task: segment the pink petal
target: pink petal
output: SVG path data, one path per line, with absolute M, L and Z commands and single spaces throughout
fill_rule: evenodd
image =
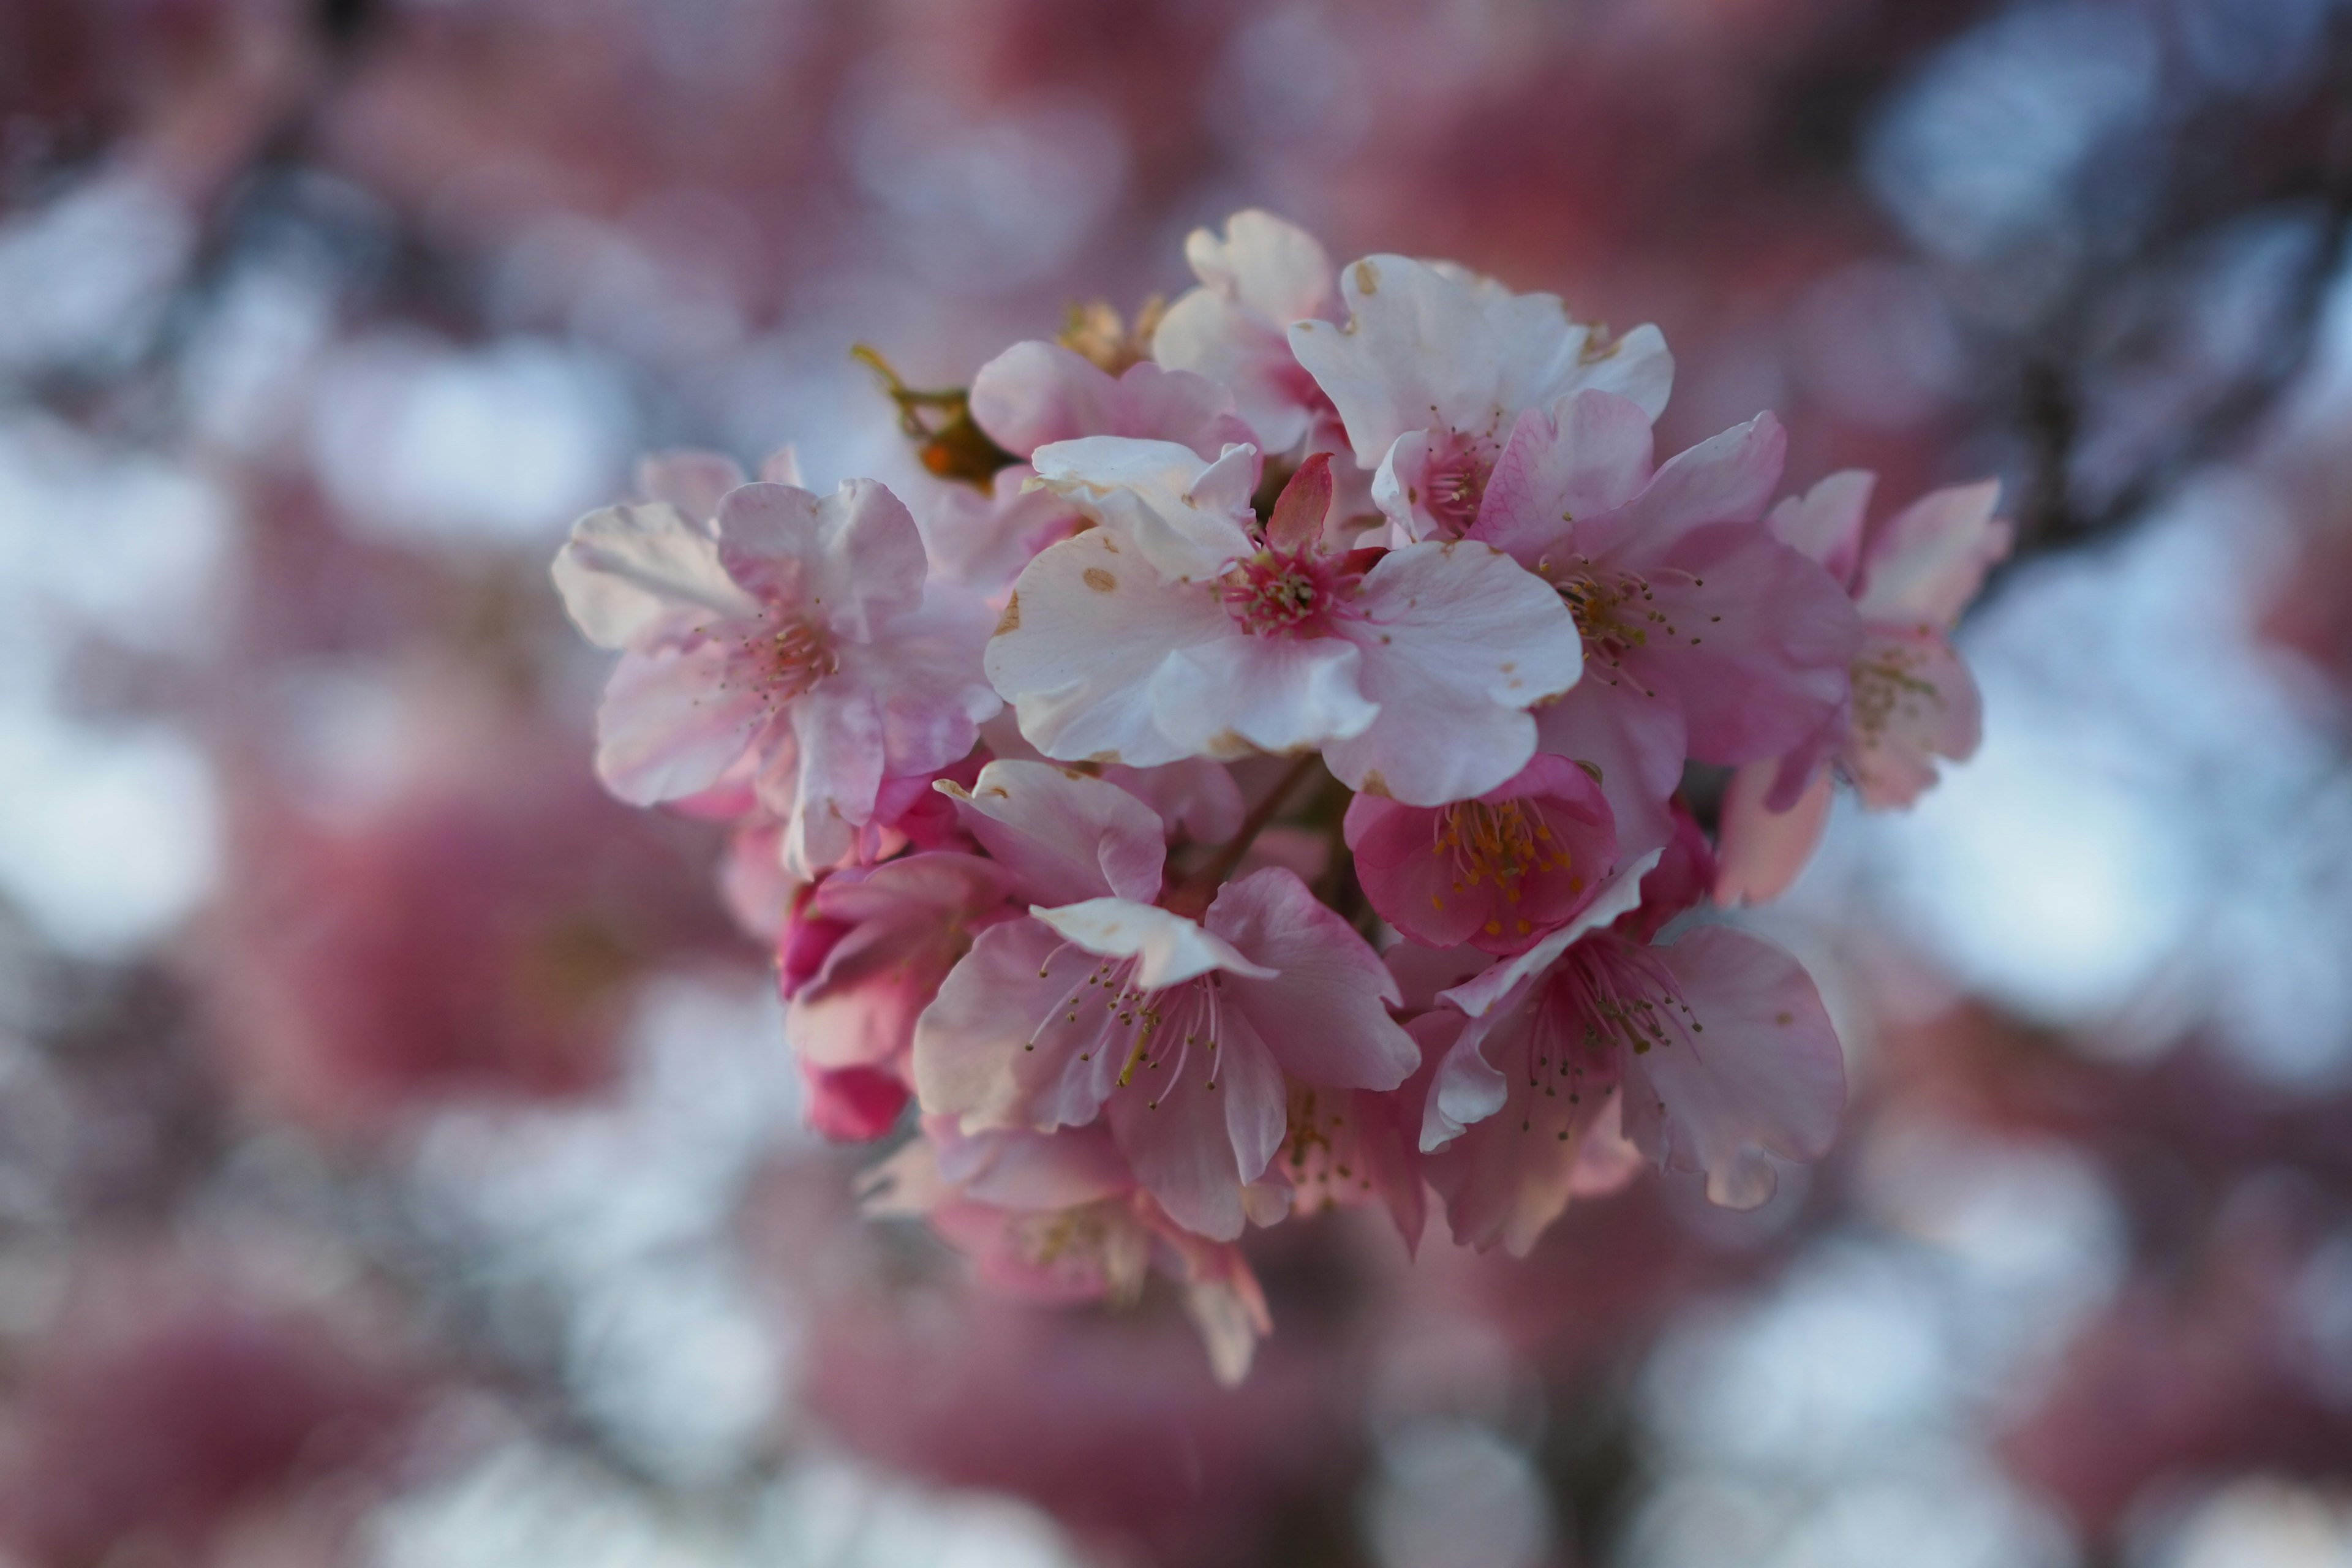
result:
M 882 716 L 871 694 L 855 684 L 827 681 L 793 701 L 785 714 L 796 743 L 790 765 L 762 771 L 757 783 L 762 803 L 784 819 L 786 867 L 796 876 L 807 877 L 839 859 L 848 850 L 848 828 L 869 819 L 886 767 Z
M 1261 1174 L 1280 1140 L 1284 1124 L 1281 1079 L 1264 1046 L 1244 1026 L 1223 1036 L 1213 1077 L 1188 1070 L 1168 1082 L 1140 1083 L 1111 1097 L 1106 1117 L 1138 1180 L 1180 1226 L 1212 1239 L 1231 1240 L 1242 1234 L 1245 1219 L 1241 1187 Z
M 1583 1148 L 1592 1128 L 1614 1100 L 1608 1085 L 1587 1077 L 1570 1088 L 1568 1079 L 1518 1068 L 1499 1073 L 1488 1068 L 1502 1089 L 1499 1104 L 1440 1149 L 1424 1156 L 1426 1177 L 1444 1200 L 1454 1242 L 1486 1251 L 1499 1242 L 1515 1257 L 1525 1257 L 1542 1232 L 1562 1213 L 1588 1171 Z M 1538 1047 L 1528 1037 L 1536 1022 L 1530 1010 L 1508 1015 L 1482 1037 L 1483 1061 L 1527 1062 Z M 1415 1026 L 1434 1047 L 1444 1040 L 1444 1015 L 1431 1015 Z M 1454 1026 L 1461 1031 L 1449 1052 L 1458 1052 L 1475 1026 Z
M 1734 773 L 1721 805 L 1715 900 L 1718 904 L 1761 903 L 1779 897 L 1797 879 L 1820 841 L 1832 800 L 1832 780 L 1827 770 L 1819 770 L 1796 804 L 1785 812 L 1773 812 L 1766 803 L 1780 766 L 1769 759 L 1747 764 Z
M 804 1110 L 809 1125 L 824 1138 L 836 1142 L 871 1142 L 890 1132 L 909 1098 L 908 1088 L 893 1074 L 860 1066 L 827 1070 L 804 1061 L 800 1068 L 806 1097 Z
M 1243 756 L 1255 751 L 1290 756 L 1362 734 L 1381 710 L 1362 693 L 1359 647 L 1338 637 L 1251 637 L 1235 623 L 1223 636 L 1171 653 L 1154 676 L 1151 691 L 1153 719 L 1160 731 L 1187 752 L 1222 758 Z
M 1232 635 L 1234 624 L 1211 591 L 1200 585 L 1165 584 L 1145 561 L 1119 546 L 1103 530 L 1092 530 L 1045 550 L 1024 573 L 982 660 L 988 678 L 1018 712 L 1021 732 L 1045 754 L 1069 761 L 1120 762 L 1138 767 L 1176 762 L 1189 751 L 1169 739 L 1153 721 L 1150 681 L 1170 655 L 1182 648 Z
M 1438 805 L 1483 794 L 1520 771 L 1535 750 L 1535 725 L 1523 710 L 1575 684 L 1581 668 L 1581 638 L 1556 592 L 1500 552 L 1475 542 L 1415 544 L 1389 553 L 1366 577 L 1362 590 L 1363 618 L 1339 628 L 1364 652 L 1360 687 L 1381 710 L 1370 728 L 1324 752 L 1333 772 L 1354 788 L 1418 805 Z
M 1085 1125 L 1099 1114 L 1120 1064 L 1104 1059 L 1108 1015 L 1090 1005 L 1070 1020 L 1066 999 L 1080 994 L 1101 963 L 1034 920 L 1024 919 L 982 931 L 917 1021 L 911 1058 L 917 1093 L 926 1114 L 957 1116 L 964 1131 Z
M 1234 446 L 1215 460 L 1205 460 L 1187 447 L 1167 441 L 1090 436 L 1039 447 L 1031 457 L 1038 483 L 1098 522 L 1120 547 L 1133 551 L 1164 577 L 1206 581 L 1256 548 L 1251 498 L 1258 479 L 1258 453 L 1253 446 Z
M 1033 1212 L 1059 1210 L 1124 1194 L 1135 1187 L 1133 1178 L 1107 1128 L 1099 1124 L 1046 1133 L 1021 1131 L 964 1133 L 948 1118 L 925 1118 L 922 1134 L 935 1146 L 939 1173 L 972 1200 Z
M 1785 459 L 1786 434 L 1776 416 L 1769 412 L 1676 455 L 1660 467 L 1642 492 L 1618 511 L 1579 527 L 1576 537 L 1583 552 L 1596 559 L 1625 547 L 1634 538 L 1644 554 L 1663 553 L 1681 534 L 1718 522 L 1756 522 L 1763 517 L 1778 484 Z
M 1987 570 L 2008 554 L 2013 534 L 2009 523 L 1991 515 L 2000 497 L 1998 480 L 1937 490 L 1920 499 L 1874 531 L 1866 547 L 1859 604 L 1865 619 L 1948 631 L 1979 589 Z
M 713 536 L 670 505 L 612 506 L 581 518 L 552 566 L 552 577 L 572 621 L 593 644 L 620 649 L 643 639 L 687 635 L 704 624 L 756 617 L 761 606 L 726 574 Z
M 1618 510 L 1639 494 L 1651 477 L 1653 434 L 1650 416 L 1637 405 L 1607 393 L 1586 390 L 1520 415 L 1490 478 L 1469 536 L 1500 548 L 1531 569 L 1548 554 L 1559 552 L 1574 520 L 1595 517 Z
M 1115 898 L 1101 898 L 1052 909 L 1033 906 L 1032 916 L 1076 945 L 1099 956 L 1137 960 L 1133 984 L 1143 991 L 1160 990 L 1214 972 L 1265 980 L 1274 978 L 1278 972 L 1255 963 L 1216 934 L 1188 919 L 1154 906 Z
M 1770 1197 L 1779 1179 L 1769 1156 L 1798 1163 L 1817 1160 L 1830 1148 L 1844 1098 L 1843 1058 L 1833 1029 L 1810 977 L 1793 958 L 1768 942 L 1724 926 L 1702 926 L 1659 952 L 1703 1032 L 1629 1058 L 1625 1128 L 1635 1142 L 1668 1168 L 1706 1173 L 1709 1199 L 1727 1207 L 1751 1208 Z
M 609 679 L 597 716 L 596 771 L 607 788 L 630 804 L 646 805 L 694 795 L 713 785 L 746 753 L 769 723 L 767 710 L 755 692 L 727 681 L 730 651 L 713 643 L 687 651 L 663 650 L 648 655 L 625 654 Z
M 1146 903 L 1159 895 L 1165 853 L 1161 821 L 1150 805 L 1115 784 L 1049 764 L 1002 759 L 986 764 L 970 793 L 947 781 L 938 787 L 955 802 L 967 828 L 1010 877 L 1026 901 L 1045 905 L 1072 904 L 1106 895 Z
M 736 583 L 765 602 L 819 620 L 842 635 L 858 641 L 873 641 L 887 623 L 919 605 L 929 567 L 919 531 L 908 510 L 887 489 L 873 479 L 846 480 L 832 496 L 821 497 L 793 487 L 761 482 L 740 487 L 724 498 L 718 522 L 720 559 Z
M 1679 704 L 1664 697 L 1652 698 L 1627 675 L 1595 666 L 1576 689 L 1537 712 L 1541 751 L 1594 767 L 1612 816 L 1621 859 L 1664 846 L 1674 826 L 1665 803 L 1680 784 L 1685 753 L 1685 732 Z
M 1251 430 L 1234 415 L 1233 394 L 1209 378 L 1145 362 L 1115 378 L 1083 356 L 1057 344 L 1033 341 L 1015 344 L 981 368 L 971 383 L 970 407 L 974 419 L 1002 447 L 1024 459 L 1042 446 L 1089 436 L 1131 437 L 1174 442 L 1190 447 L 1204 460 L 1215 458 L 1226 444 L 1250 441 Z
M 1766 520 L 1775 536 L 1818 563 L 1841 584 L 1852 585 L 1859 563 L 1866 510 L 1875 481 L 1874 474 L 1862 470 L 1843 470 L 1820 480 L 1802 498 L 1788 497 L 1776 505 Z
M 1753 523 L 1717 523 L 1681 532 L 1648 568 L 1659 617 L 1646 644 L 1625 656 L 1625 672 L 1652 689 L 1666 688 L 1681 705 L 1690 754 L 1703 761 L 1733 764 L 1784 752 L 1799 743 L 1835 712 L 1847 695 L 1847 668 L 1861 637 L 1861 626 L 1848 596 L 1818 564 Z
M 1204 918 L 1207 930 L 1263 967 L 1258 976 L 1235 975 L 1223 983 L 1228 1004 L 1249 1019 L 1286 1072 L 1305 1081 L 1336 1087 L 1390 1090 L 1403 1081 L 1419 1063 L 1419 1054 L 1386 1010 L 1401 999 L 1395 983 L 1372 949 L 1338 913 L 1318 900 L 1295 873 L 1272 867 L 1224 886 Z
M 1192 758 L 1146 770 L 1112 765 L 1100 776 L 1153 806 L 1169 836 L 1182 835 L 1199 842 L 1214 843 L 1229 839 L 1240 830 L 1245 816 L 1245 805 L 1228 768 L 1208 759 Z

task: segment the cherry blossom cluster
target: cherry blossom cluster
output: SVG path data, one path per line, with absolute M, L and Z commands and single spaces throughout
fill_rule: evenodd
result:
M 1805 970 L 1721 912 L 1780 892 L 1807 860 L 1840 778 L 1870 807 L 1904 805 L 1978 742 L 1978 696 L 1948 633 L 2010 540 L 1990 483 L 1939 491 L 1874 521 L 1869 475 L 1842 472 L 1782 500 L 1784 433 L 1769 413 L 1659 462 L 1652 437 L 1674 368 L 1656 329 L 1609 333 L 1455 265 L 1379 254 L 1335 269 L 1313 237 L 1261 212 L 1187 241 L 1197 286 L 1130 329 L 1105 310 L 1077 313 L 1060 341 L 1016 343 L 955 393 L 889 387 L 940 487 L 919 513 L 873 479 L 813 494 L 785 452 L 754 478 L 707 453 L 649 458 L 635 499 L 580 521 L 553 571 L 580 630 L 621 656 L 600 708 L 597 770 L 615 794 L 732 822 L 728 894 L 772 941 L 814 1127 L 842 1141 L 913 1133 L 870 1176 L 872 1209 L 920 1215 L 995 1285 L 1053 1300 L 1131 1297 L 1155 1269 L 1175 1281 L 1224 1377 L 1239 1377 L 1268 1319 L 1240 1239 L 1328 1205 L 1380 1205 L 1414 1246 L 1434 1192 L 1456 1243 L 1524 1253 L 1573 1197 L 1615 1187 L 1644 1163 L 1698 1175 L 1715 1203 L 1751 1206 L 1830 1145 L 1845 1091 L 1840 1043 Z

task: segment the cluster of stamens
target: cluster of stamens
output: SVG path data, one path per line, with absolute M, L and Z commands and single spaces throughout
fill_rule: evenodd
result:
M 1454 892 L 1464 893 L 1491 882 L 1509 904 L 1519 903 L 1526 879 L 1538 872 L 1571 870 L 1572 860 L 1566 846 L 1558 842 L 1538 805 L 1528 800 L 1509 800 L 1496 805 L 1472 799 L 1450 805 L 1434 815 L 1431 853 L 1452 863 Z M 1489 920 L 1485 926 L 1488 935 L 1501 935 L 1500 921 Z M 1524 920 L 1517 920 L 1516 935 L 1528 935 L 1532 927 Z M 1433 905 L 1443 910 L 1442 898 L 1432 895 Z
M 1876 650 L 1873 657 L 1857 659 L 1851 668 L 1853 731 L 1865 748 L 1875 747 L 1896 718 L 1918 718 L 1925 703 L 1941 706 L 1942 695 L 1933 682 L 1920 679 L 1915 672 L 1927 661 L 1924 651 L 1898 646 Z
M 1704 1029 L 1673 976 L 1651 951 L 1603 933 L 1572 946 L 1548 983 L 1528 1037 L 1526 1081 L 1530 1089 L 1579 1105 L 1588 1076 L 1613 1082 L 1621 1051 L 1638 1057 L 1677 1043 L 1691 1044 Z M 1522 1117 L 1521 1131 L 1532 1130 L 1532 1117 Z M 1563 1127 L 1557 1136 L 1567 1141 L 1570 1131 Z
M 1347 1097 L 1339 1092 L 1318 1089 L 1314 1085 L 1293 1083 L 1286 1105 L 1286 1132 L 1280 1157 L 1296 1186 L 1354 1184 L 1360 1191 L 1371 1190 L 1370 1176 L 1357 1172 L 1352 1152 L 1353 1136 L 1348 1126 L 1346 1113 Z
M 1236 563 L 1218 584 L 1219 598 L 1234 619 L 1251 635 L 1300 637 L 1328 635 L 1332 617 L 1354 581 L 1336 559 L 1310 552 L 1281 552 L 1266 550 Z
M 1632 652 L 1678 640 L 1689 647 L 1701 647 L 1703 627 L 1684 628 L 1657 605 L 1655 587 L 1643 574 L 1601 567 L 1580 554 L 1560 563 L 1547 556 L 1538 560 L 1536 573 L 1551 583 L 1570 609 L 1583 638 L 1587 672 L 1614 686 L 1623 671 L 1624 659 Z M 1660 573 L 1692 587 L 1704 587 L 1704 579 L 1675 568 L 1663 568 Z M 1708 615 L 1708 625 L 1720 623 L 1721 616 Z
M 819 683 L 838 670 L 839 661 L 824 627 L 807 618 L 797 618 L 747 632 L 740 637 L 738 666 L 747 669 L 764 705 L 772 713 L 814 689 Z
M 1201 1049 L 1206 1061 L 1205 1089 L 1216 1089 L 1217 1057 L 1223 1021 L 1222 980 L 1214 973 L 1152 991 L 1133 984 L 1135 961 L 1105 959 L 1061 995 L 1040 1020 L 1023 1048 L 1034 1051 L 1050 1027 L 1077 1027 L 1098 1004 L 1102 1010 L 1091 1042 L 1076 1055 L 1079 1062 L 1089 1062 L 1123 1043 L 1127 1047 L 1116 1082 L 1121 1089 L 1135 1082 L 1138 1073 L 1166 1075 L 1147 1107 L 1156 1110 L 1168 1087 L 1181 1081 L 1192 1050 Z M 1064 943 L 1038 971 L 1039 979 L 1048 978 L 1053 960 L 1069 948 Z
M 1432 458 L 1425 471 L 1426 494 L 1423 505 L 1450 537 L 1465 532 L 1475 521 L 1498 455 L 1491 441 L 1453 431 Z

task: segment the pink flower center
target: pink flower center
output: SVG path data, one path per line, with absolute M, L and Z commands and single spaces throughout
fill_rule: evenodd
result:
M 1518 904 L 1527 878 L 1539 871 L 1570 871 L 1572 858 L 1548 825 L 1539 805 L 1530 799 L 1517 799 L 1492 805 L 1476 799 L 1456 803 L 1434 814 L 1431 853 L 1451 864 L 1454 891 L 1458 894 L 1491 882 L 1509 904 Z M 1503 935 L 1499 918 L 1485 923 L 1487 935 Z M 1528 921 L 1518 919 L 1514 934 L 1527 936 L 1532 929 Z
M 1264 550 L 1231 567 L 1218 585 L 1219 597 L 1234 619 L 1250 635 L 1301 637 L 1330 635 L 1333 618 L 1343 612 L 1360 575 L 1344 570 L 1338 557 L 1315 553 L 1282 553 Z
M 1422 503 L 1448 536 L 1461 536 L 1475 521 L 1499 454 L 1491 440 L 1457 431 L 1449 431 L 1432 446 L 1424 478 L 1426 491 Z
M 815 688 L 821 681 L 836 672 L 840 665 L 825 628 L 815 621 L 803 617 L 771 625 L 744 637 L 740 646 L 741 663 L 748 667 L 754 686 L 771 710 L 782 708 Z
M 1668 969 L 1649 950 L 1604 931 L 1587 937 L 1570 949 L 1552 973 L 1527 1038 L 1526 1081 L 1528 1089 L 1577 1104 L 1587 1088 L 1604 1089 L 1620 1081 L 1623 1054 L 1639 1055 L 1677 1044 L 1691 1046 L 1703 1028 Z M 1521 1131 L 1530 1131 L 1532 1119 L 1522 1119 Z
M 1704 626 L 1682 626 L 1669 608 L 1660 606 L 1652 581 L 1642 573 L 1602 566 L 1580 555 L 1559 565 L 1547 557 L 1538 561 L 1537 574 L 1551 583 L 1570 609 L 1582 637 L 1586 665 L 1613 686 L 1629 656 L 1651 647 L 1678 641 L 1690 647 L 1702 645 Z M 1663 568 L 1660 574 L 1684 587 L 1704 587 L 1704 580 L 1676 568 Z M 1719 615 L 1705 617 L 1710 625 L 1720 621 Z
M 1148 1109 L 1156 1109 L 1168 1089 L 1181 1081 L 1188 1066 L 1198 1065 L 1205 1076 L 1205 1089 L 1217 1088 L 1219 1044 L 1223 1024 L 1223 981 L 1215 972 L 1171 986 L 1147 991 L 1133 984 L 1138 960 L 1105 958 L 1058 999 L 1038 1023 L 1024 1048 L 1033 1051 L 1050 1031 L 1077 1030 L 1079 1062 L 1119 1060 L 1115 1089 L 1137 1087 L 1149 1095 Z M 1038 974 L 1045 979 L 1053 963 L 1050 957 Z

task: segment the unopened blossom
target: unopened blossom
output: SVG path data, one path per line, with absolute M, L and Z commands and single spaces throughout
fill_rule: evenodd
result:
M 785 1037 L 799 1060 L 809 1092 L 809 1120 L 819 1131 L 842 1142 L 871 1139 L 890 1131 L 912 1088 L 910 1057 L 916 1020 L 978 931 L 1019 912 L 1006 904 L 1007 877 L 995 864 L 971 855 L 944 851 L 915 854 L 877 866 L 836 870 L 811 888 L 790 921 L 779 947 L 779 980 L 786 1008 Z
M 1078 1127 L 1104 1120 L 1139 1182 L 1181 1226 L 1218 1240 L 1236 1237 L 1244 1225 L 1244 1188 L 1260 1178 L 1286 1134 L 1286 1078 L 1341 1089 L 1393 1089 L 1412 1072 L 1419 1055 L 1386 1010 L 1398 994 L 1372 949 L 1290 872 L 1271 868 L 1226 885 L 1198 920 L 1156 905 L 1164 853 L 1156 815 L 1115 785 L 1041 764 L 996 763 L 984 771 L 967 802 L 975 836 L 1036 895 L 1029 917 L 983 931 L 917 1024 L 914 1072 L 925 1112 L 957 1117 L 963 1131 Z
M 1095 437 L 1039 449 L 1040 481 L 1071 499 L 1100 525 L 1045 551 L 1023 574 L 985 656 L 989 677 L 1015 708 L 1024 735 L 1049 757 L 1147 766 L 1197 755 L 1227 758 L 1259 751 L 1290 755 L 1319 748 L 1333 773 L 1355 788 L 1429 805 L 1483 793 L 1514 774 L 1535 751 L 1536 724 L 1526 710 L 1570 688 L 1580 670 L 1580 639 L 1557 594 L 1494 549 L 1470 541 L 1420 543 L 1371 559 L 1329 549 L 1321 531 L 1330 491 L 1327 459 L 1302 467 L 1263 528 L 1249 505 L 1258 473 L 1255 449 L 1234 446 L 1211 464 L 1172 443 Z
M 797 877 L 838 861 L 873 812 L 885 778 L 937 770 L 964 754 L 998 702 L 973 668 L 978 609 L 927 584 L 926 552 L 911 515 L 881 484 L 856 479 L 827 498 L 777 482 L 749 483 L 727 492 L 707 522 L 664 500 L 607 508 L 580 521 L 554 574 L 573 620 L 593 643 L 623 651 L 598 716 L 597 771 L 614 793 L 640 805 L 693 796 L 742 769 L 759 803 L 782 822 L 784 860 Z
M 1860 633 L 1851 602 L 1822 567 L 1764 527 L 1762 517 L 1780 472 L 1786 436 L 1768 413 L 1653 468 L 1651 419 L 1642 405 L 1608 393 L 1583 391 L 1524 415 L 1512 430 L 1469 535 L 1504 550 L 1555 589 L 1573 611 L 1583 638 L 1586 677 L 1572 692 L 1538 710 L 1542 750 L 1597 767 L 1624 856 L 1663 846 L 1671 829 L 1665 807 L 1687 758 L 1731 765 L 1785 751 L 1839 709 Z
M 1174 1222 L 1136 1182 L 1107 1128 L 1096 1126 L 1048 1133 L 1022 1131 L 961 1132 L 952 1118 L 925 1118 L 925 1134 L 870 1173 L 866 1184 L 867 1214 L 922 1216 L 941 1237 L 971 1258 L 982 1280 L 1008 1294 L 1047 1303 L 1134 1302 L 1154 1268 L 1176 1281 L 1222 1384 L 1239 1384 L 1271 1324 L 1262 1289 L 1238 1247 L 1196 1235 Z
M 1358 876 L 1375 910 L 1412 940 L 1440 949 L 1466 944 L 1495 953 L 1519 952 L 1570 919 L 1596 893 L 1616 861 L 1613 819 L 1600 787 L 1585 771 L 1559 757 L 1538 755 L 1509 780 L 1479 796 L 1437 807 L 1418 807 L 1360 794 L 1350 805 L 1343 826 Z
M 1999 483 L 1990 480 L 1934 491 L 1873 528 L 1864 527 L 1874 476 L 1853 469 L 1825 478 L 1802 497 L 1783 500 L 1768 520 L 1775 533 L 1815 560 L 1853 595 L 1862 630 L 1850 668 L 1850 699 L 1783 757 L 1753 761 L 1738 772 L 1727 789 L 1723 811 L 1720 900 L 1765 900 L 1783 891 L 1809 858 L 1826 821 L 1833 773 L 1852 782 L 1864 805 L 1877 810 L 1908 805 L 1937 779 L 1937 759 L 1966 760 L 1981 740 L 1980 700 L 1973 679 L 1949 640 L 1953 626 L 2011 543 L 2011 526 L 1994 516 Z
M 1232 216 L 1222 237 L 1207 228 L 1195 229 L 1186 239 L 1185 257 L 1200 285 L 1172 301 L 1155 330 L 1151 350 L 1160 365 L 1195 373 L 1232 388 L 1238 411 L 1263 450 L 1279 454 L 1298 446 L 1323 416 L 1337 414 L 1314 378 L 1292 352 L 1288 331 L 1293 323 L 1306 320 L 1338 321 L 1341 311 L 1335 270 L 1323 246 L 1305 231 L 1261 210 L 1248 209 Z
M 1349 319 L 1344 325 L 1302 320 L 1289 329 L 1293 352 L 1337 407 L 1359 465 L 1375 471 L 1370 498 L 1391 522 L 1398 542 L 1458 538 L 1469 529 L 1517 419 L 1579 390 L 1598 389 L 1625 396 L 1653 420 L 1664 406 L 1672 383 L 1672 359 L 1657 329 L 1643 326 L 1619 339 L 1571 319 L 1557 295 L 1517 293 L 1454 265 L 1379 254 L 1355 262 L 1341 277 Z
M 1417 1026 L 1425 1046 L 1443 1050 L 1422 1128 L 1431 1181 L 1444 1196 L 1457 1241 L 1524 1254 L 1594 1171 L 1583 1147 L 1612 1110 L 1627 1140 L 1663 1169 L 1704 1173 L 1709 1198 L 1729 1207 L 1760 1205 L 1778 1185 L 1773 1159 L 1809 1162 L 1826 1152 L 1843 1099 L 1843 1060 L 1835 1036 L 1811 980 L 1793 959 L 1768 942 L 1722 925 L 1701 926 L 1662 946 L 1610 924 L 1636 907 L 1654 855 L 1626 868 L 1583 913 L 1540 943 L 1444 994 L 1460 1025 L 1433 1013 Z

